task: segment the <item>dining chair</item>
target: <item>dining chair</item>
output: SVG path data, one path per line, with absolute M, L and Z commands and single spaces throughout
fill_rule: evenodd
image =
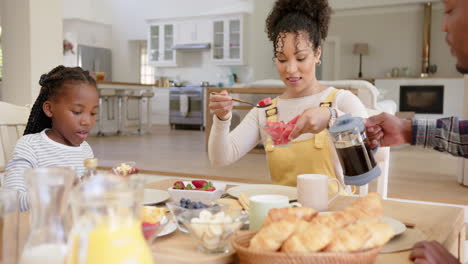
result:
M 26 126 L 30 111 L 29 107 L 19 106 L 4 102 L 0 102 L 0 172 L 4 171 L 6 165 L 11 158 L 17 141 L 23 134 L 24 130 Z

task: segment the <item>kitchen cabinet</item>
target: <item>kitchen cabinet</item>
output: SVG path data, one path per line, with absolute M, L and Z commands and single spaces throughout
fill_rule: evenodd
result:
M 243 18 L 242 14 L 237 16 L 234 16 L 216 19 L 212 20 L 212 42 L 213 44 L 211 57 L 214 62 L 225 65 L 242 65 L 244 62 L 244 47 L 243 43 L 244 41 Z
M 211 42 L 211 31 L 210 22 L 212 21 L 206 20 L 193 20 L 189 21 L 182 21 L 176 24 L 176 33 L 175 44 L 180 44 L 207 43 Z
M 150 63 L 156 66 L 177 66 L 176 59 L 176 54 L 174 49 L 173 49 L 175 33 L 175 28 L 174 24 L 170 23 L 160 23 L 156 24 L 150 24 L 148 43 L 148 57 Z

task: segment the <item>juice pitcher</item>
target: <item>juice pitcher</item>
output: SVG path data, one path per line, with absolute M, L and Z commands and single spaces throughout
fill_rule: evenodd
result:
M 67 264 L 128 264 L 132 263 L 149 264 L 153 263 L 151 252 L 143 236 L 141 227 L 140 208 L 141 199 L 139 193 L 144 190 L 136 190 L 129 181 L 125 181 L 113 175 L 97 175 L 77 187 L 72 191 L 70 201 L 74 218 L 74 225 L 69 236 Z
M 76 177 L 72 170 L 65 168 L 37 168 L 25 170 L 25 176 L 29 191 L 30 209 L 30 220 L 31 218 L 30 232 L 19 261 L 20 264 L 40 263 L 63 264 L 65 259 L 66 253 L 67 241 L 65 225 L 68 196 L 69 192 Z

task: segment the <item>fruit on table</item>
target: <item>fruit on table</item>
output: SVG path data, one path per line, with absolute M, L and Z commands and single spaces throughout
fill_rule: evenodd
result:
M 290 141 L 289 137 L 294 128 L 296 123 L 300 116 L 297 116 L 287 123 L 282 122 L 284 121 L 274 122 L 267 122 L 264 128 L 263 128 L 265 132 L 269 134 L 272 140 L 274 145 L 279 145 L 288 144 Z
M 118 166 L 117 165 L 116 169 L 115 169 L 118 174 L 122 176 L 127 176 L 129 175 L 138 173 L 138 169 L 137 168 L 130 165 L 126 163 L 123 163 Z
M 180 203 L 180 206 L 187 209 L 197 209 L 208 208 L 209 206 L 201 202 L 191 201 L 190 199 L 186 199 L 182 198 L 179 203 Z
M 196 237 L 202 242 L 204 247 L 208 249 L 215 249 L 220 246 L 220 243 L 226 242 L 229 237 L 237 230 L 240 228 L 241 224 L 242 223 L 234 221 L 229 215 L 227 215 L 222 211 L 213 214 L 207 210 L 202 210 L 198 217 L 192 218 L 189 225 L 191 230 Z
M 162 207 L 147 206 L 143 206 L 142 209 L 142 222 L 150 223 L 154 224 L 155 223 L 159 223 L 164 215 L 167 213 L 167 209 Z
M 184 182 L 180 181 L 176 181 L 173 186 L 173 189 L 185 189 L 185 185 Z
M 190 183 L 186 184 L 184 182 L 180 181 L 176 181 L 173 185 L 172 189 L 187 190 L 192 190 L 211 191 L 215 191 L 216 189 L 211 181 L 199 180 L 194 180 Z
M 263 107 L 268 106 L 272 104 L 272 100 L 271 97 L 266 97 L 268 98 L 265 98 L 261 100 L 257 103 L 258 106 Z
M 157 230 L 157 228 L 160 224 L 160 222 L 154 223 L 143 222 L 142 224 L 142 228 L 143 234 L 146 240 L 147 240 L 152 237 Z

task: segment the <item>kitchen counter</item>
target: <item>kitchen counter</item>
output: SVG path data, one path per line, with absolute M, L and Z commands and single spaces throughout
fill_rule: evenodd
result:
M 144 90 L 156 88 L 157 87 L 153 84 L 143 84 L 139 83 L 123 82 L 114 82 L 102 81 L 98 81 L 97 84 L 98 89 L 140 89 L 138 90 L 144 89 Z

